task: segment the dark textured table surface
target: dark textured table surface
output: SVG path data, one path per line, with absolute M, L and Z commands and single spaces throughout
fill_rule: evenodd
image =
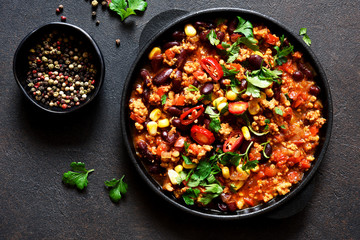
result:
M 221 239 L 276 239 L 360 239 L 360 175 L 359 171 L 360 113 L 358 107 L 360 100 L 360 67 L 359 63 L 360 35 L 360 2 L 352 0 L 337 1 L 331 0 L 265 1 L 249 0 L 148 1 L 148 7 L 143 15 L 129 17 L 124 23 L 114 14 L 99 8 L 96 15 L 101 24 L 97 26 L 91 16 L 91 7 L 89 1 L 53 0 L 49 1 L 31 0 L 1 0 L 0 5 L 0 125 L 0 239 Z M 331 89 L 334 107 L 334 122 L 331 140 L 325 157 L 314 179 L 314 193 L 304 210 L 288 219 L 278 220 L 262 217 L 238 221 L 222 222 L 203 219 L 183 213 L 166 203 L 147 188 L 131 163 L 123 145 L 119 119 L 122 87 L 130 66 L 135 58 L 141 32 L 149 20 L 162 12 L 172 9 L 194 11 L 214 7 L 236 7 L 254 10 L 274 18 L 285 24 L 292 32 L 297 33 L 301 27 L 306 27 L 313 43 L 311 47 L 326 72 Z M 22 38 L 35 28 L 46 23 L 61 20 L 54 10 L 60 3 L 64 5 L 64 14 L 68 22 L 83 28 L 96 40 L 104 55 L 106 67 L 105 83 L 96 101 L 80 112 L 64 116 L 49 115 L 34 108 L 22 95 L 13 77 L 12 62 L 15 50 Z M 71 161 L 84 161 L 89 168 L 95 168 L 95 172 L 90 176 L 88 188 L 83 192 L 64 186 L 61 181 L 62 174 L 69 169 Z M 112 203 L 104 186 L 104 181 L 125 174 L 129 188 L 126 197 L 118 204 Z M 117 48 L 114 41 L 121 38 L 121 46 Z

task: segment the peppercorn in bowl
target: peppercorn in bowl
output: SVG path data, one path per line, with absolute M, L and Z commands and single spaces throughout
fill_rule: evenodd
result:
M 50 23 L 36 29 L 27 35 L 19 45 L 15 53 L 13 63 L 13 70 L 15 78 L 20 88 L 27 98 L 36 106 L 46 111 L 53 113 L 68 113 L 78 109 L 86 105 L 94 99 L 100 90 L 102 85 L 105 73 L 105 69 L 104 60 L 101 51 L 92 37 L 79 27 L 65 23 Z
M 331 98 L 325 74 L 315 56 L 308 47 L 281 24 L 259 13 L 238 9 L 210 9 L 182 16 L 154 36 L 140 52 L 126 81 L 123 94 L 122 123 L 124 138 L 132 160 L 141 175 L 152 189 L 167 201 L 183 210 L 203 217 L 221 219 L 240 219 L 265 213 L 280 206 L 293 197 L 304 187 L 314 174 L 324 156 L 329 139 L 332 122 L 332 111 Z

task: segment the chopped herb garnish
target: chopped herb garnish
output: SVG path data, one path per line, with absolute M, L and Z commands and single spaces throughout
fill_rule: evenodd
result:
M 274 108 L 276 114 L 283 116 L 283 111 L 277 107 Z
M 252 160 L 254 161 L 249 161 L 245 163 L 242 167 L 242 171 L 243 170 L 247 172 L 252 169 L 256 168 L 257 164 L 258 166 L 259 161 L 257 160 Z
M 165 94 L 164 93 L 161 97 L 161 102 L 163 106 L 165 104 L 167 99 L 167 95 Z
M 206 94 L 208 95 L 202 94 L 198 99 L 198 101 L 203 100 L 207 101 L 211 101 L 212 94 Z
M 109 3 L 109 8 L 113 11 L 114 11 L 121 17 L 121 21 L 124 21 L 128 16 L 132 15 L 136 15 L 136 12 L 134 11 L 141 11 L 139 12 L 145 11 L 145 10 L 147 6 L 147 2 L 143 0 L 112 0 L 110 4 Z
M 70 185 L 71 186 L 76 186 L 79 190 L 83 190 L 87 186 L 88 182 L 87 178 L 89 173 L 93 172 L 94 170 L 95 169 L 88 170 L 85 168 L 85 164 L 81 162 L 73 162 L 69 165 L 73 171 L 69 171 L 63 174 L 63 176 L 62 181 L 66 184 Z
M 211 131 L 218 132 L 221 128 L 220 115 L 220 113 L 216 113 L 215 110 L 215 108 L 210 106 L 207 106 L 206 110 L 205 108 L 205 113 L 208 114 L 211 120 L 210 125 L 209 123 L 209 128 Z
M 291 102 L 293 100 L 289 97 L 288 93 L 286 93 L 284 94 L 287 99 L 287 100 Z
M 234 76 L 240 72 L 238 71 L 234 68 L 230 69 L 230 70 L 225 67 L 225 65 L 220 65 L 222 66 L 223 74 L 224 72 L 224 77 L 236 77 Z
M 220 42 L 219 38 L 218 40 L 217 38 L 217 34 L 216 36 L 215 30 L 212 29 L 207 35 L 207 37 L 212 45 L 217 46 Z
M 311 41 L 311 40 L 307 34 L 307 28 L 300 28 L 299 35 L 302 35 L 303 37 L 303 41 L 309 46 L 310 46 L 312 42 Z
M 192 85 L 189 85 L 188 90 L 189 91 L 198 91 L 200 90 L 196 87 Z
M 285 125 L 283 125 L 279 126 L 283 129 L 286 129 Z
M 184 201 L 187 205 L 194 205 L 195 198 L 196 200 L 200 192 L 200 190 L 195 188 L 196 189 L 190 188 L 188 189 L 187 189 L 185 193 L 182 196 L 182 197 Z
M 189 165 L 192 164 L 194 163 L 190 160 L 190 158 L 184 155 L 182 155 L 182 157 L 185 163 Z
M 282 35 L 281 39 L 280 37 L 281 45 L 280 47 L 276 46 L 274 46 L 274 48 L 277 52 L 277 53 L 274 57 L 275 60 L 278 65 L 281 65 L 287 62 L 287 60 L 286 56 L 293 52 L 293 48 L 294 48 L 290 43 L 289 46 L 285 47 L 283 45 L 284 39 L 284 35 Z
M 258 70 L 252 71 L 251 73 L 247 73 L 247 77 L 246 79 L 248 83 L 246 93 L 247 95 L 251 95 L 255 98 L 259 98 L 260 96 L 260 92 L 259 88 L 265 88 L 269 87 L 272 83 L 272 82 L 276 82 L 279 83 L 280 76 L 282 75 L 282 71 L 275 69 L 276 70 L 271 70 L 263 66 Z
M 230 63 L 236 60 L 239 54 L 240 48 L 240 43 L 242 43 L 246 45 L 246 46 L 254 51 L 258 51 L 259 49 L 259 48 L 256 44 L 256 40 L 252 38 L 242 37 L 241 37 L 237 39 L 235 43 L 234 43 L 230 46 L 227 44 L 222 43 L 222 47 L 226 49 L 226 54 L 228 57 L 227 63 Z
M 251 22 L 247 21 L 239 16 L 237 17 L 239 22 L 237 27 L 234 31 L 234 32 L 241 33 L 246 37 L 249 38 L 254 38 L 253 31 L 253 24 L 252 26 Z
M 120 179 L 115 179 L 115 178 L 110 181 L 105 181 L 105 185 L 110 189 L 109 194 L 109 196 L 113 202 L 119 202 L 122 197 L 122 193 L 123 195 L 127 193 L 128 186 L 123 180 L 125 176 L 121 176 L 123 177 Z
M 186 154 L 188 151 L 188 149 L 190 145 L 190 143 L 187 143 L 185 140 L 184 143 L 184 147 Z
M 199 202 L 204 204 L 205 205 L 209 204 L 213 199 L 217 197 L 223 192 L 223 188 L 218 184 L 210 184 L 204 187 L 206 188 L 205 192 L 199 201 Z

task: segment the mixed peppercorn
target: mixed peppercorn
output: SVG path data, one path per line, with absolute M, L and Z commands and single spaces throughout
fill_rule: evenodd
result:
M 54 31 L 44 36 L 41 42 L 29 50 L 29 54 L 28 58 L 29 68 L 26 81 L 29 92 L 35 99 L 43 104 L 52 108 L 58 108 L 67 109 L 79 105 L 87 99 L 89 94 L 94 90 L 94 86 L 96 74 L 95 66 L 92 61 L 92 57 L 91 53 L 87 52 L 81 41 L 79 41 L 72 36 L 68 36 L 62 33 Z

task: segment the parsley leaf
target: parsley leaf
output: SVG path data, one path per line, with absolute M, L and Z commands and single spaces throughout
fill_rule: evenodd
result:
M 253 27 L 251 23 L 252 22 L 247 21 L 242 18 L 238 16 L 237 19 L 238 17 L 239 22 L 237 27 L 234 31 L 234 32 L 241 33 L 246 37 L 249 38 L 254 38 L 253 31 Z
M 184 155 L 182 155 L 182 157 L 185 163 L 189 165 L 192 164 L 194 163 L 190 160 L 190 158 Z
M 235 75 L 236 75 L 241 71 L 238 71 L 234 68 L 230 69 L 230 70 L 225 67 L 225 65 L 221 65 L 224 75 L 222 76 L 227 77 L 235 77 Z
M 209 129 L 217 133 L 221 128 L 221 124 L 219 116 L 220 116 L 220 113 L 217 113 L 213 110 L 216 108 L 208 106 L 207 107 L 205 110 L 205 113 L 208 114 L 211 120 L 210 124 L 209 125 Z
M 166 102 L 167 98 L 166 94 L 163 94 L 161 97 L 161 102 L 163 106 Z
M 259 162 L 258 160 L 253 160 L 255 161 L 249 161 L 245 163 L 242 167 L 242 170 L 247 171 L 251 170 L 252 169 L 256 168 L 256 166 L 257 166 Z
M 112 201 L 116 203 L 119 202 L 122 197 L 122 193 L 123 195 L 127 193 L 128 186 L 123 180 L 125 176 L 124 174 L 121 179 L 117 179 L 113 178 L 111 181 L 105 181 L 105 185 L 110 189 L 109 193 L 109 197 L 110 197 Z
M 256 87 L 252 84 L 248 82 L 247 87 L 245 94 L 250 96 L 251 95 L 255 98 L 259 98 L 260 96 L 260 92 L 259 88 Z
M 283 116 L 283 111 L 277 107 L 274 108 L 276 114 Z
M 287 62 L 287 60 L 286 56 L 293 52 L 294 47 L 290 44 L 288 45 L 290 46 L 284 47 L 280 50 L 281 49 L 277 46 L 274 46 L 274 48 L 277 52 L 277 53 L 274 57 L 275 60 L 278 65 L 281 65 Z M 282 35 L 281 39 L 280 37 L 281 42 L 281 46 L 279 47 L 282 47 L 284 39 L 284 35 Z
M 203 100 L 207 101 L 211 101 L 212 94 L 211 93 L 206 95 L 204 94 L 202 94 L 198 99 L 198 101 Z
M 247 86 L 246 94 L 250 96 L 251 95 L 255 98 L 259 98 L 260 96 L 260 90 L 257 88 L 266 88 L 270 86 L 273 81 L 276 82 L 281 83 L 279 79 L 280 79 L 280 75 L 282 75 L 282 71 L 275 69 L 276 70 L 271 70 L 263 66 L 258 70 L 250 72 L 252 73 L 247 73 L 247 78 L 246 78 L 248 83 Z
M 190 145 L 190 143 L 187 143 L 185 140 L 184 143 L 185 152 L 188 152 L 188 149 Z
M 285 125 L 283 125 L 279 126 L 283 129 L 286 129 Z
M 188 89 L 186 90 L 191 91 L 198 91 L 200 90 L 196 87 L 192 85 L 189 85 Z
M 194 205 L 194 201 L 198 196 L 200 192 L 200 190 L 198 189 L 188 188 L 190 189 L 187 189 L 185 193 L 182 196 L 182 197 L 184 201 L 187 205 Z
M 206 161 L 200 161 L 198 165 L 196 170 L 199 175 L 199 179 L 202 180 L 206 179 L 210 174 L 212 169 L 212 167 L 210 163 Z
M 205 187 L 205 193 L 207 193 L 208 194 L 204 194 L 199 201 L 199 202 L 204 204 L 205 205 L 209 204 L 213 199 L 217 197 L 222 193 L 223 189 L 219 184 L 210 184 Z
M 307 28 L 300 28 L 299 35 L 303 35 L 303 41 L 309 46 L 310 46 L 312 42 L 311 41 L 311 40 L 307 34 Z
M 217 39 L 217 34 L 216 36 L 215 30 L 212 29 L 207 35 L 207 37 L 212 45 L 216 46 L 217 45 L 221 42 L 219 41 L 221 40 Z
M 70 185 L 71 186 L 75 186 L 79 189 L 82 190 L 86 187 L 87 187 L 88 182 L 87 178 L 89 173 L 93 172 L 94 170 L 95 169 L 88 170 L 85 168 L 85 164 L 81 162 L 71 162 L 70 166 L 72 170 L 76 171 L 77 172 L 69 171 L 63 174 L 63 176 L 62 181 L 66 184 Z
M 147 4 L 148 3 L 143 0 L 112 0 L 109 6 L 111 10 L 116 12 L 121 18 L 121 21 L 124 21 L 128 16 L 132 15 L 136 15 L 136 12 L 134 11 L 145 11 Z
M 230 63 L 236 60 L 239 54 L 240 48 L 240 43 L 242 43 L 246 45 L 246 46 L 254 51 L 258 51 L 259 49 L 259 48 L 256 44 L 256 40 L 252 38 L 242 37 L 240 38 L 238 38 L 231 46 L 227 47 L 223 42 L 222 45 L 226 50 L 226 53 L 228 57 L 227 63 Z

